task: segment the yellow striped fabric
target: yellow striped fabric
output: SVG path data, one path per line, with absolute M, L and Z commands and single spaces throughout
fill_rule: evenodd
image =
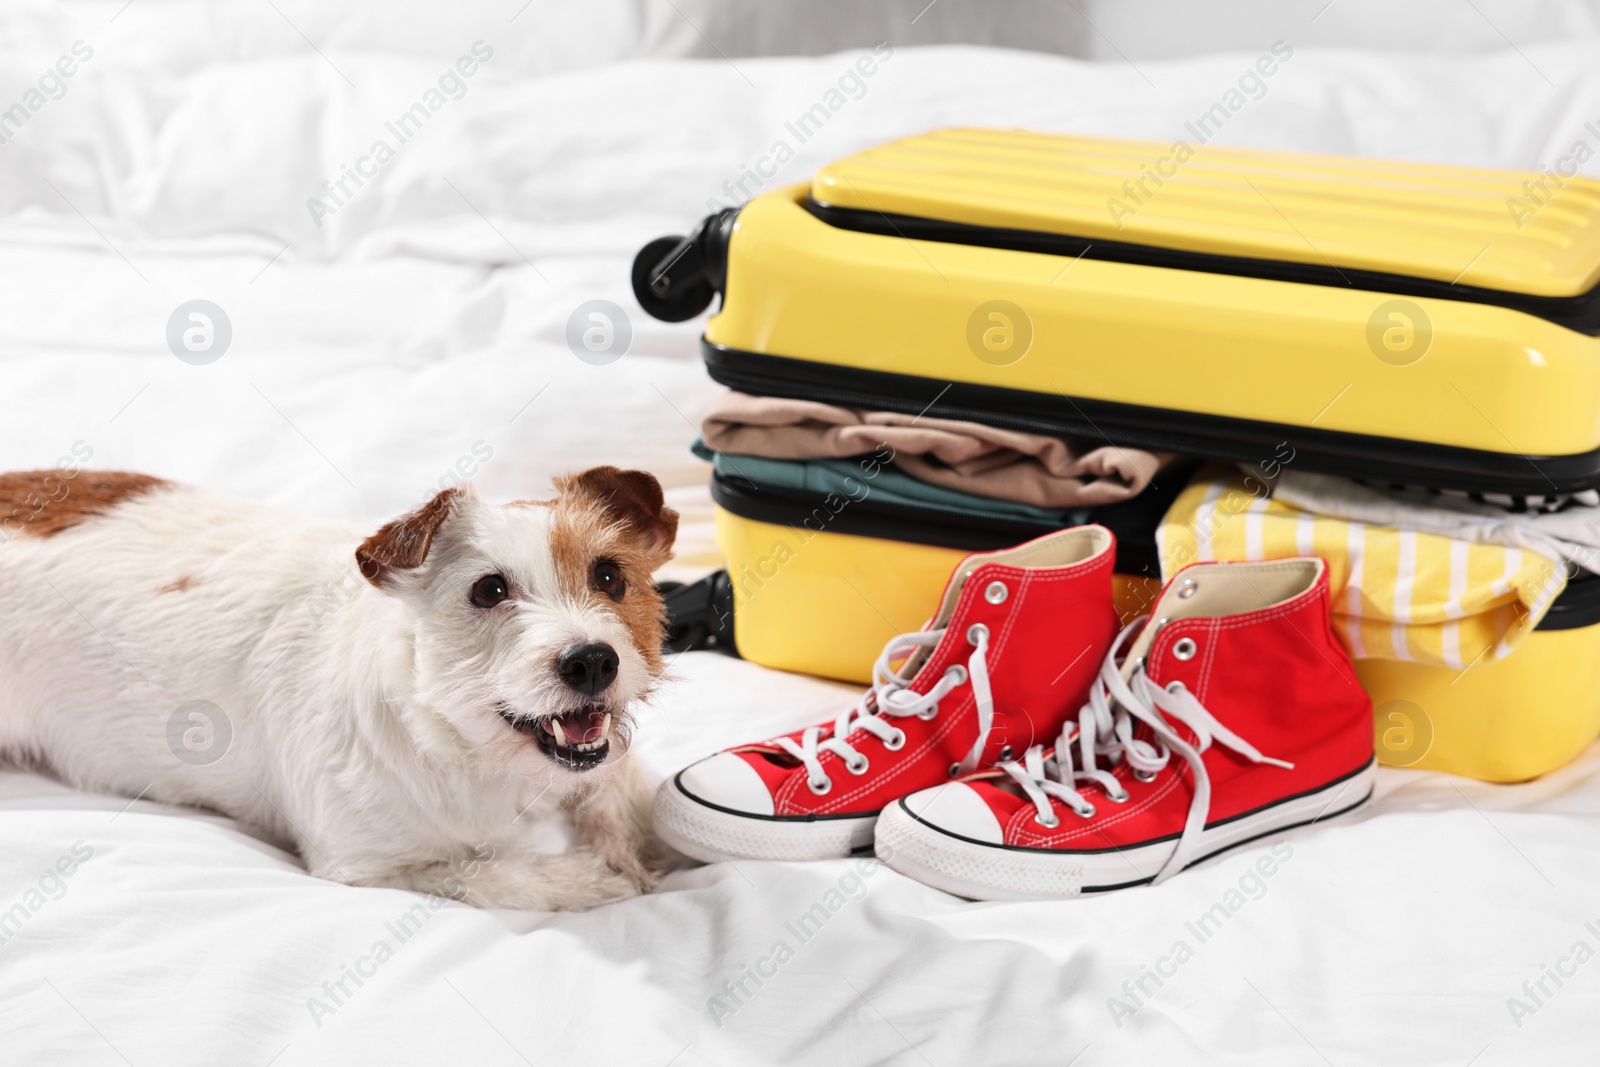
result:
M 1214 560 L 1241 561 L 1316 554 L 1328 561 L 1335 628 L 1353 658 L 1391 659 L 1464 669 L 1479 661 L 1505 657 L 1534 628 L 1567 581 L 1563 565 L 1531 550 L 1457 540 L 1436 534 L 1365 525 L 1303 512 L 1272 499 L 1266 480 L 1241 474 L 1236 468 L 1213 465 L 1202 469 L 1169 509 L 1157 534 L 1164 581 L 1190 563 Z

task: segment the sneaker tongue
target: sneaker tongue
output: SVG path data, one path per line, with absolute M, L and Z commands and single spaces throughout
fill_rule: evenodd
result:
M 570 713 L 552 721 L 562 732 L 568 743 L 578 744 L 591 743 L 600 739 L 604 732 L 606 712 L 602 710 L 592 710 L 584 712 Z

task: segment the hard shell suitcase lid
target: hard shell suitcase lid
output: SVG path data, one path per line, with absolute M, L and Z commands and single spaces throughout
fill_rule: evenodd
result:
M 849 214 L 934 221 L 966 227 L 1063 235 L 1092 242 L 1140 245 L 1183 252 L 1305 265 L 1315 271 L 1368 271 L 1545 298 L 1582 297 L 1600 283 L 1600 181 L 1552 172 L 1520 172 L 1214 147 L 1192 123 L 1184 139 L 1168 143 L 976 128 L 939 130 L 871 148 L 823 167 L 812 180 L 811 202 L 826 220 L 849 226 Z

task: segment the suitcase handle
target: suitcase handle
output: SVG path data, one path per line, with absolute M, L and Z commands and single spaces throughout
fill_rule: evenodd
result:
M 686 236 L 658 238 L 644 246 L 633 261 L 632 284 L 635 295 L 643 309 L 655 318 L 670 322 L 684 321 L 704 312 L 715 295 L 725 290 L 728 246 L 739 209 L 730 207 L 705 218 Z
M 694 583 L 661 582 L 658 587 L 663 597 L 667 617 L 663 649 L 672 653 L 696 650 L 719 650 L 738 656 L 733 634 L 733 590 L 731 580 L 726 570 L 719 570 Z

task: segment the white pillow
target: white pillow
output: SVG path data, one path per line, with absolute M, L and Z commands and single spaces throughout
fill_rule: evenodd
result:
M 892 45 L 961 44 L 1002 46 L 1071 55 L 1084 55 L 1091 29 L 1066 0 L 903 0 L 646 0 L 643 54 L 650 56 L 724 58 L 773 55 L 819 55 L 867 47 L 886 40 Z
M 1260 52 L 1280 38 L 1295 48 L 1331 47 L 1444 54 L 1469 54 L 1600 36 L 1600 0 L 1307 0 L 1224 0 L 1202 3 L 1191 0 L 1074 0 L 1099 30 L 1090 40 L 1089 58 L 1112 61 L 1175 58 L 1227 51 Z
M 1003 46 L 1112 62 L 1191 56 L 1226 51 L 1261 51 L 1280 38 L 1296 48 L 1322 46 L 1461 54 L 1579 38 L 1600 38 L 1600 0 L 1294 0 L 960 0 L 790 0 L 645 0 L 643 54 L 658 56 L 724 57 L 827 54 L 886 41 L 894 46 L 951 43 Z

